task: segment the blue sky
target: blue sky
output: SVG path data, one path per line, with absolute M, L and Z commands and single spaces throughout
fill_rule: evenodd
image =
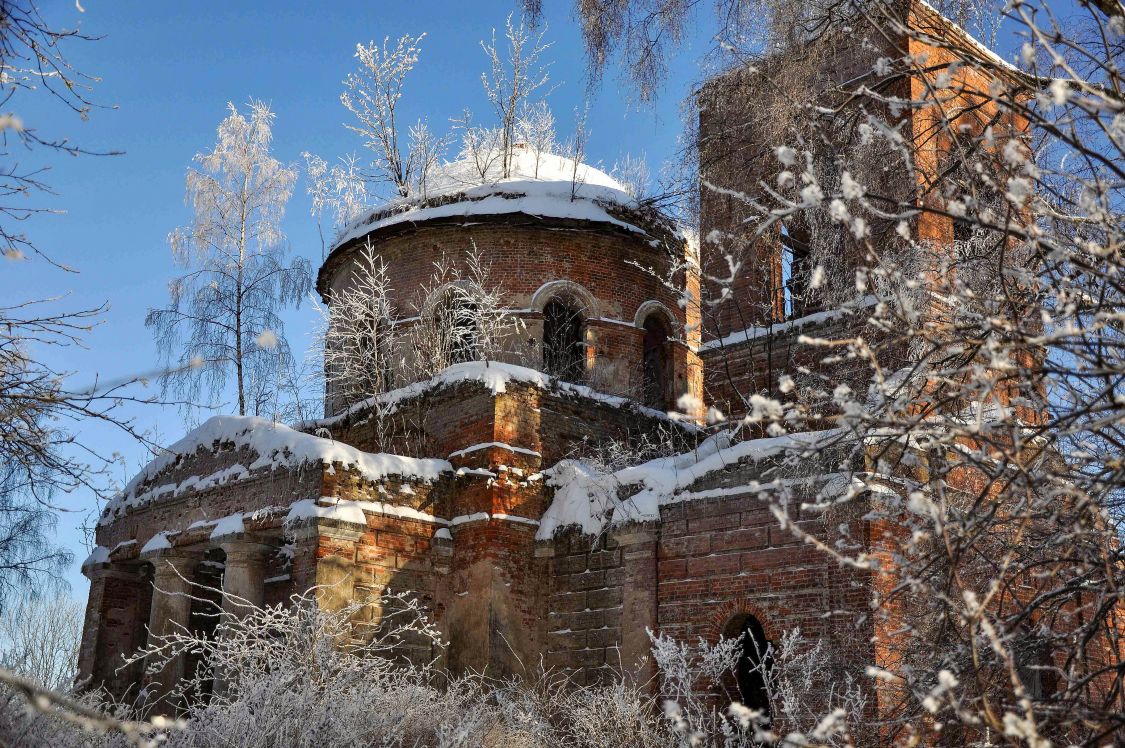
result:
M 103 324 L 89 337 L 87 350 L 51 354 L 50 363 L 75 373 L 74 384 L 130 376 L 153 369 L 159 356 L 143 320 L 147 310 L 167 302 L 166 284 L 176 273 L 166 241 L 167 233 L 190 219 L 184 203 L 184 173 L 195 153 L 210 146 L 228 101 L 242 104 L 252 97 L 268 101 L 276 112 L 275 155 L 294 163 L 306 149 L 329 159 L 362 148 L 357 136 L 341 126 L 350 115 L 338 102 L 342 80 L 352 67 L 356 42 L 426 31 L 421 62 L 409 83 L 401 106 L 408 122 L 424 116 L 440 132 L 467 106 L 489 121 L 479 77 L 486 63 L 478 44 L 517 7 L 513 1 L 338 2 L 319 4 L 288 2 L 167 3 L 85 0 L 80 14 L 70 0 L 45 1 L 44 14 L 57 25 L 75 25 L 102 40 L 68 45 L 68 56 L 79 70 L 101 77 L 93 95 L 96 102 L 116 108 L 95 110 L 85 124 L 60 106 L 41 97 L 26 98 L 14 108 L 28 126 L 39 127 L 43 135 L 64 135 L 87 148 L 125 151 L 115 158 L 52 158 L 41 152 L 30 153 L 27 163 L 52 166 L 46 179 L 58 195 L 36 197 L 35 203 L 64 209 L 66 214 L 30 220 L 25 229 L 54 260 L 77 268 L 78 274 L 65 273 L 38 259 L 0 263 L 0 299 L 7 303 L 66 293 L 58 307 L 77 308 L 111 304 Z M 672 75 L 656 103 L 638 108 L 627 84 L 612 69 L 590 101 L 588 160 L 610 166 L 623 154 L 646 155 L 653 170 L 676 155 L 680 105 L 698 74 L 697 58 L 706 50 L 705 39 L 693 34 L 671 66 Z M 546 11 L 555 89 L 548 98 L 564 136 L 573 126 L 573 111 L 585 95 L 584 64 L 578 27 L 570 15 L 570 2 L 552 1 Z M 74 550 L 77 561 L 67 577 L 75 596 L 84 600 L 87 586 L 76 565 L 87 555 L 77 525 L 94 498 L 77 494 L 57 497 L 64 514 L 58 538 Z M 284 227 L 293 252 L 319 262 L 320 245 L 302 180 L 289 205 Z M 123 453 L 127 464 L 118 477 L 122 482 L 144 462 L 144 451 L 119 432 L 88 425 L 81 436 L 102 451 Z M 184 430 L 177 409 L 152 407 L 134 411 L 138 424 L 170 443 Z M 287 314 L 287 335 L 294 350 L 305 350 L 314 313 L 304 305 Z

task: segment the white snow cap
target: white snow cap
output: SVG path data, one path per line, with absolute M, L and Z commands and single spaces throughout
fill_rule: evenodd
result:
M 634 206 L 638 203 L 628 192 L 626 187 L 603 171 L 565 156 L 545 152 L 539 153 L 521 144 L 516 144 L 512 150 L 507 177 L 503 177 L 503 166 L 500 152 L 493 153 L 479 165 L 474 159 L 463 159 L 438 166 L 428 178 L 426 185 L 426 198 L 465 192 L 478 187 L 503 187 L 516 191 L 527 189 L 529 184 L 540 183 L 563 184 L 569 200 L 572 183 L 577 182 L 577 195 L 587 198 L 599 198 Z
M 613 472 L 607 472 L 582 461 L 564 460 L 545 472 L 556 491 L 551 504 L 542 517 L 536 538 L 540 540 L 551 539 L 560 528 L 576 525 L 586 534 L 595 534 L 610 525 L 634 521 L 660 521 L 660 506 L 682 500 L 683 492 L 697 481 L 713 472 L 726 469 L 744 460 L 760 461 L 793 450 L 810 450 L 838 435 L 839 431 L 821 431 L 756 439 L 733 443 L 731 432 L 720 432 L 701 442 L 695 450 L 669 457 L 659 458 Z M 735 488 L 740 493 L 750 490 L 749 483 Z M 629 498 L 618 498 L 621 492 Z
M 607 206 L 638 207 L 639 203 L 621 183 L 599 169 L 560 155 L 537 152 L 520 144 L 513 149 L 507 177 L 503 176 L 503 164 L 499 153 L 492 154 L 478 162 L 474 159 L 465 159 L 444 164 L 435 168 L 416 195 L 391 201 L 363 215 L 342 231 L 334 243 L 337 247 L 377 229 L 404 222 L 415 222 L 443 217 L 489 215 L 520 213 L 544 217 L 577 219 L 611 223 L 641 234 L 646 233 L 643 229 L 610 215 L 606 210 Z
M 450 462 L 440 459 L 421 459 L 389 454 L 364 452 L 346 444 L 314 436 L 265 419 L 248 416 L 214 416 L 190 432 L 154 459 L 132 479 L 123 491 L 110 500 L 100 520 L 101 525 L 110 522 L 128 508 L 141 505 L 162 497 L 173 497 L 189 490 L 200 490 L 245 479 L 258 469 L 294 468 L 319 461 L 325 464 L 336 463 L 357 471 L 369 480 L 377 481 L 392 475 L 428 481 L 436 480 L 442 473 L 453 472 Z M 181 481 L 153 487 L 145 487 L 150 480 L 183 457 L 189 457 L 202 449 L 212 449 L 217 442 L 247 448 L 256 456 L 246 465 L 236 464 L 207 476 L 192 475 Z

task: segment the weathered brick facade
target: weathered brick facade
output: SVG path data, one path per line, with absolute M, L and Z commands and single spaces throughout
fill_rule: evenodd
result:
M 801 334 L 839 335 L 856 328 L 863 315 L 828 314 L 797 321 L 778 319 L 776 242 L 746 240 L 738 258 L 748 267 L 733 288 L 740 305 L 719 305 L 709 320 L 701 320 L 699 275 L 680 276 L 689 304 L 657 278 L 694 251 L 653 215 L 614 214 L 631 225 L 529 215 L 519 211 L 396 223 L 345 243 L 332 251 L 317 279 L 322 296 L 347 285 L 358 248 L 369 240 L 389 266 L 397 311 L 406 318 L 425 308 L 416 291 L 430 278 L 435 258 L 463 261 L 469 252 L 481 252 L 527 330 L 526 350 L 512 362 L 537 368 L 544 306 L 557 288 L 582 301 L 587 387 L 521 369 L 498 387 L 478 371 L 456 366 L 431 382 L 399 391 L 390 414 L 362 403 L 331 403 L 332 417 L 302 428 L 362 450 L 449 461 L 449 469 L 434 480 L 393 474 L 374 481 L 340 464 L 313 461 L 296 468 L 259 468 L 228 484 L 178 490 L 104 521 L 96 534 L 100 549 L 84 567 L 92 583 L 80 660 L 81 675 L 123 696 L 146 680 L 138 667 L 118 671 L 121 658 L 188 612 L 167 592 L 185 588 L 213 548 L 226 555 L 222 587 L 255 601 L 276 602 L 320 584 L 319 604 L 330 607 L 389 589 L 412 591 L 423 600 L 448 641 L 443 663 L 455 671 L 478 670 L 500 677 L 544 664 L 581 684 L 597 683 L 622 669 L 648 677 L 649 630 L 714 641 L 754 618 L 771 641 L 795 627 L 872 663 L 874 625 L 867 613 L 875 586 L 867 573 L 839 565 L 783 527 L 750 484 L 773 479 L 777 461 L 747 459 L 704 473 L 659 507 L 659 515 L 587 535 L 572 526 L 540 540 L 536 531 L 555 494 L 543 474 L 562 460 L 609 442 L 635 443 L 647 435 L 677 439 L 688 452 L 699 437 L 695 426 L 636 404 L 645 365 L 645 319 L 659 313 L 679 333 L 664 345 L 663 407 L 671 411 L 684 393 L 729 413 L 744 413 L 743 396 L 776 390 L 777 376 L 813 366 L 817 356 L 796 341 Z M 179 459 L 147 481 L 153 488 L 253 462 L 258 456 L 216 443 Z M 856 518 L 792 509 L 801 530 L 830 545 L 842 530 L 868 544 L 878 531 Z M 762 143 L 753 141 L 742 155 L 704 153 L 704 169 L 713 183 L 735 187 L 755 173 L 742 165 L 762 156 Z M 739 224 L 743 217 L 730 197 L 704 191 L 702 236 Z M 798 474 L 813 494 L 840 459 L 828 453 L 803 465 Z M 726 112 L 705 107 L 700 130 L 706 142 Z M 290 516 L 295 501 L 319 502 L 323 515 Z M 242 514 L 242 530 L 217 534 L 217 519 Z M 704 240 L 701 261 L 706 274 L 723 262 Z M 360 515 L 332 513 L 339 502 L 353 502 Z M 152 686 L 166 686 L 174 672 L 149 677 Z

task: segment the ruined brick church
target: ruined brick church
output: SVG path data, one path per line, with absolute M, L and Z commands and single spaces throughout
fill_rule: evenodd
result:
M 648 667 L 649 629 L 692 640 L 749 633 L 748 640 L 773 641 L 795 626 L 811 637 L 841 638 L 829 611 L 861 621 L 875 593 L 872 574 L 839 565 L 780 525 L 755 485 L 773 478 L 780 454 L 805 434 L 726 441 L 703 438 L 704 412 L 713 405 L 735 420 L 746 411 L 744 396 L 773 389 L 779 377 L 806 363 L 799 335 L 839 336 L 863 322 L 859 317 L 785 302 L 781 243 L 760 242 L 747 249 L 733 295 L 768 311 L 755 318 L 711 298 L 707 268 L 726 261 L 708 237 L 739 230 L 738 203 L 724 191 L 702 190 L 702 242 L 691 242 L 661 211 L 640 205 L 614 180 L 594 168 L 518 148 L 511 176 L 479 184 L 446 179 L 421 200 L 374 211 L 341 236 L 320 269 L 316 287 L 326 301 L 351 281 L 360 249 L 368 243 L 387 264 L 396 304 L 408 310 L 438 256 L 457 262 L 479 251 L 521 325 L 521 356 L 510 361 L 461 360 L 428 380 L 395 382 L 396 389 L 352 402 L 329 396 L 326 418 L 289 427 L 250 417 L 215 417 L 193 431 L 146 467 L 105 510 L 97 529 L 97 547 L 83 566 L 91 587 L 80 654 L 80 676 L 121 696 L 143 687 L 166 688 L 193 666 L 188 661 L 148 676 L 140 663 L 123 669 L 122 658 L 175 626 L 207 627 L 200 597 L 180 596 L 203 584 L 260 604 L 276 604 L 319 584 L 319 604 L 332 607 L 391 588 L 419 595 L 447 642 L 441 662 L 452 670 L 516 675 L 541 664 L 583 685 Z M 761 158 L 771 144 L 721 134 L 725 81 L 720 79 L 703 92 L 717 105 L 700 107 L 703 147 L 723 141 L 701 159 L 708 181 L 738 190 L 751 178 L 740 159 Z M 606 444 L 682 443 L 681 453 L 622 471 L 609 491 L 591 491 L 580 460 Z M 804 530 L 830 544 L 843 523 L 855 538 L 874 534 L 859 515 L 841 520 L 802 508 L 797 519 Z M 823 487 L 841 458 L 827 451 L 799 468 L 813 493 Z M 840 58 L 840 79 L 872 66 L 879 49 Z M 442 301 L 440 287 L 403 324 L 417 324 Z M 949 242 L 952 226 L 917 226 L 917 233 Z M 874 649 L 873 629 L 846 636 Z M 940 22 L 922 4 L 918 22 Z

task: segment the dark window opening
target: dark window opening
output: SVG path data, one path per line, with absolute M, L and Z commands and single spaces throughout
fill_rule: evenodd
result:
M 543 358 L 544 372 L 568 381 L 580 381 L 585 371 L 584 319 L 580 311 L 573 306 L 558 300 L 552 300 L 544 307 Z
M 655 409 L 664 409 L 668 387 L 669 365 L 667 358 L 667 344 L 670 336 L 668 326 L 659 315 L 652 314 L 643 322 L 644 334 L 642 391 L 644 404 Z
M 454 364 L 477 360 L 479 351 L 477 322 L 478 312 L 477 305 L 463 292 L 457 291 L 438 306 L 436 312 L 436 320 L 438 331 L 445 336 L 446 350 L 446 357 L 449 364 Z
M 134 649 L 143 649 L 148 643 L 148 626 L 151 613 L 152 600 L 154 591 L 154 569 L 152 563 L 142 563 L 138 569 L 138 575 L 141 581 L 137 604 L 137 613 L 135 617 L 134 642 Z
M 768 719 L 770 715 L 769 695 L 767 682 L 772 666 L 772 650 L 759 621 L 752 616 L 747 616 L 740 629 L 742 649 L 736 668 L 736 676 L 741 702 L 748 708 L 760 711 Z
M 812 311 L 809 300 L 811 277 L 811 249 L 808 232 L 801 228 L 782 225 L 781 230 L 781 279 L 780 320 L 792 319 L 807 315 Z
M 953 238 L 956 243 L 965 243 L 970 241 L 973 237 L 974 229 L 973 224 L 968 221 L 954 217 L 953 222 Z
M 222 588 L 225 565 L 225 555 L 221 549 L 211 549 L 196 567 L 192 579 L 193 584 L 192 591 L 193 596 L 189 618 L 189 629 L 198 636 L 213 640 L 222 615 Z M 214 672 L 206 672 L 207 678 L 201 681 L 197 691 L 188 695 L 190 700 L 196 703 L 207 703 L 213 694 L 214 686 Z M 202 674 L 209 666 L 201 652 L 193 651 L 185 655 L 185 672 L 190 676 Z
M 1038 701 L 1056 694 L 1059 684 L 1059 671 L 1053 664 L 1049 648 L 1029 636 L 1029 640 L 1018 645 L 1015 654 L 1017 671 L 1026 694 L 1033 701 Z

